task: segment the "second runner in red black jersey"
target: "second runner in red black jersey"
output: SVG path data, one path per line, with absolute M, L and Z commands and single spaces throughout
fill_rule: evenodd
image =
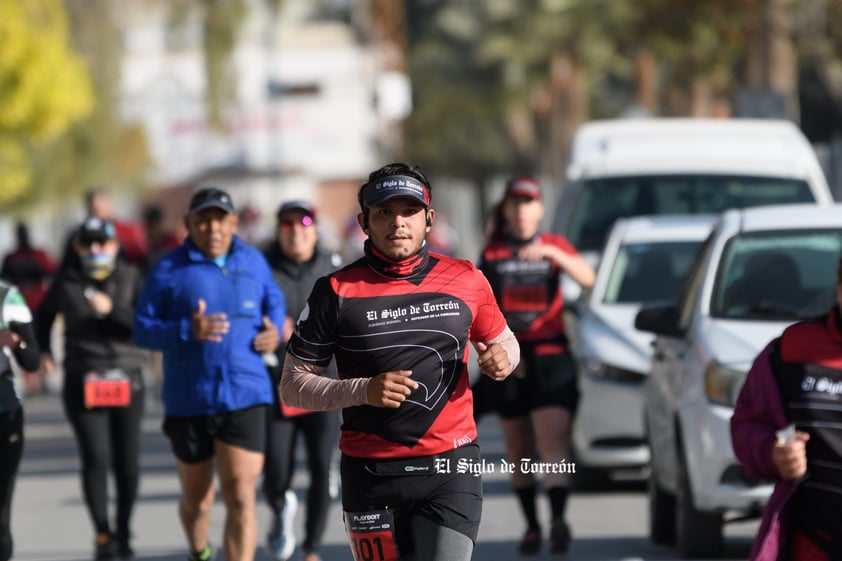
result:
M 495 304 L 493 294 L 487 280 L 470 262 L 428 253 L 425 248 L 399 271 L 373 268 L 370 259 L 364 258 L 318 281 L 315 285 L 308 305 L 299 319 L 296 331 L 289 343 L 289 352 L 298 359 L 323 367 L 335 356 L 340 378 L 369 378 L 385 371 L 410 370 L 418 386 L 398 409 L 384 409 L 362 405 L 344 408 L 340 449 L 349 456 L 374 458 L 427 456 L 450 450 L 476 440 L 476 428 L 472 413 L 473 404 L 466 368 L 469 353 L 466 341 L 488 341 L 500 335 L 506 327 L 505 319 Z
M 498 296 L 498 303 L 511 329 L 521 342 L 534 342 L 554 340 L 564 336 L 564 323 L 562 314 L 563 298 L 560 283 L 561 268 L 554 261 L 547 259 L 532 261 L 519 258 L 518 251 L 523 246 L 536 242 L 554 245 L 569 255 L 578 255 L 577 251 L 563 236 L 547 233 L 539 233 L 535 238 L 522 242 L 504 238 L 492 242 L 484 249 L 480 267 Z

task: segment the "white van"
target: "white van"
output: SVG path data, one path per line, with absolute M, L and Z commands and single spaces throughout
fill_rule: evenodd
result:
M 833 199 L 822 170 L 812 147 L 798 128 L 791 122 L 783 120 L 664 118 L 591 121 L 578 128 L 573 141 L 564 189 L 555 212 L 552 230 L 563 234 L 594 265 L 616 218 L 644 215 L 717 213 L 729 208 L 740 208 L 783 203 L 806 203 L 831 204 Z

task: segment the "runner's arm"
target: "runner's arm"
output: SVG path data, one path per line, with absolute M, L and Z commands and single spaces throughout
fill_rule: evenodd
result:
M 280 386 L 281 399 L 289 406 L 312 410 L 327 410 L 368 404 L 367 388 L 370 378 L 357 378 L 345 380 L 339 380 L 320 375 L 326 368 L 317 366 L 297 358 L 290 354 L 286 354 Z
M 510 374 L 518 366 L 520 359 L 520 346 L 514 334 L 507 325 L 500 334 L 485 343 L 486 347 L 490 347 L 495 344 L 499 344 L 505 352 L 509 363 L 509 367 L 505 374 L 499 377 L 492 376 L 493 379 L 503 379 Z

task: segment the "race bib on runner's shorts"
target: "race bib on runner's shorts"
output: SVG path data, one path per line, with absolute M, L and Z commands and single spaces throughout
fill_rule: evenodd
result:
M 391 510 L 352 512 L 343 511 L 345 526 L 352 552 L 355 561 L 399 561 L 399 556 L 394 534 L 394 518 Z

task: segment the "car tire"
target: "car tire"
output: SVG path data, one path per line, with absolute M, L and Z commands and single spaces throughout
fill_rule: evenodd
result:
M 660 545 L 674 545 L 676 541 L 676 500 L 674 495 L 663 490 L 658 483 L 654 472 L 649 475 L 647 484 L 649 507 L 649 528 L 650 538 L 653 543 Z
M 721 513 L 702 511 L 695 508 L 689 474 L 683 454 L 680 454 L 677 462 L 678 486 L 678 491 L 675 502 L 676 506 L 676 544 L 679 554 L 685 559 L 715 558 L 720 557 L 723 551 L 723 521 Z

